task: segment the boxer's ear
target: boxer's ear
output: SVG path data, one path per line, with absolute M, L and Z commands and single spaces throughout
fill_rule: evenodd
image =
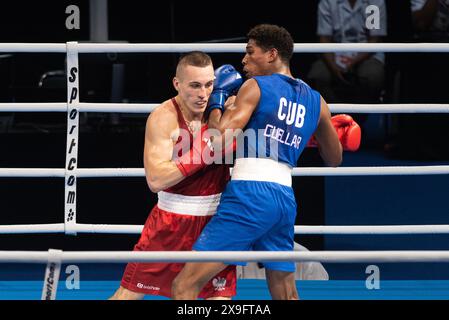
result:
M 179 92 L 179 83 L 180 83 L 178 79 L 176 78 L 178 77 L 174 77 L 172 81 L 173 85 L 175 89 L 175 90 Z

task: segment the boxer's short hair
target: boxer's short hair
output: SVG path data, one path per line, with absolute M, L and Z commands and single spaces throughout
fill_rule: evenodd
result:
M 212 65 L 212 61 L 211 57 L 207 54 L 201 51 L 193 51 L 182 54 L 178 62 L 176 70 L 177 74 L 179 72 L 180 68 L 184 67 L 188 65 L 198 67 L 206 67 L 210 65 Z

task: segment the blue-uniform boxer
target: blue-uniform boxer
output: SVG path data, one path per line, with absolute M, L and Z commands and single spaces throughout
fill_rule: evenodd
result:
M 302 81 L 280 74 L 253 77 L 256 81 L 261 93 L 259 102 L 243 132 L 253 129 L 255 139 L 248 139 L 247 143 L 238 143 L 237 157 L 231 180 L 223 193 L 217 213 L 206 226 L 193 248 L 199 251 L 245 251 L 249 250 L 266 251 L 292 251 L 294 243 L 294 226 L 296 214 L 296 203 L 294 193 L 291 187 L 291 171 L 315 130 L 320 116 L 320 94 L 312 89 Z M 294 262 L 268 262 L 264 264 L 267 269 L 295 272 Z M 230 66 L 225 66 L 228 76 L 238 78 L 237 71 Z M 216 77 L 220 80 L 223 69 L 219 69 Z M 240 262 L 235 264 L 246 265 Z
M 294 78 L 290 71 L 290 62 L 293 52 L 294 41 L 286 29 L 273 25 L 259 25 L 250 30 L 245 55 L 242 61 L 248 80 L 242 84 L 241 77 L 232 66 L 227 65 L 217 69 L 214 89 L 209 99 L 209 128 L 217 129 L 221 134 L 210 139 L 214 148 L 222 146 L 228 130 L 243 130 L 237 145 L 237 156 L 230 181 L 222 194 L 217 213 L 206 226 L 193 248 L 199 251 L 261 250 L 276 251 L 292 251 L 296 208 L 295 198 L 291 185 L 291 171 L 313 134 L 315 138 L 313 145 L 317 146 L 325 163 L 330 166 L 338 166 L 342 160 L 342 141 L 344 146 L 351 142 L 350 147 L 354 148 L 360 131 L 349 116 L 340 118 L 333 124 L 328 106 L 318 93 L 300 80 Z M 187 263 L 173 283 L 172 296 L 176 299 L 195 299 L 204 284 L 227 265 L 222 262 Z M 264 262 L 269 290 L 274 299 L 298 299 L 294 276 L 294 262 Z M 192 156 L 197 156 L 208 149 L 211 144 L 208 138 L 202 138 L 199 144 L 191 149 Z M 193 173 L 204 164 L 188 166 L 189 172 Z M 228 97 L 238 90 L 237 96 L 231 106 Z M 226 100 L 228 104 L 226 111 L 223 105 Z

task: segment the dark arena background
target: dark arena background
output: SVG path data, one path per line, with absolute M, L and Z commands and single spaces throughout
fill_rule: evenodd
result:
M 318 0 L 306 0 L 268 6 L 265 2 L 226 2 L 227 10 L 204 3 L 181 1 L 106 1 L 108 11 L 95 16 L 93 1 L 3 1 L 0 8 L 0 43 L 64 43 L 68 41 L 134 43 L 245 43 L 247 30 L 260 23 L 272 23 L 280 25 L 290 31 L 296 43 L 318 43 L 316 35 Z M 293 183 L 298 205 L 296 225 L 404 225 L 449 224 L 448 175 L 393 175 L 388 176 L 320 177 L 293 177 Z M 361 122 L 363 131 L 361 149 L 353 153 L 345 152 L 342 166 L 384 166 L 443 165 L 449 162 L 449 117 L 445 114 L 372 114 L 351 114 Z M 79 54 L 79 74 L 80 102 L 157 103 L 175 95 L 172 79 L 179 54 L 163 53 L 117 53 Z M 67 114 L 60 112 L 0 112 L 0 168 L 65 168 Z M 148 114 L 122 113 L 81 113 L 78 158 L 78 168 L 142 168 L 145 124 Z M 77 223 L 143 225 L 158 196 L 150 191 L 144 178 L 101 178 L 77 179 Z M 64 53 L 14 53 L 0 52 L 0 102 L 63 102 L 67 100 L 67 89 Z M 449 69 L 449 59 L 446 53 L 385 53 L 385 82 L 377 103 L 448 103 L 447 73 Z M 16 178 L 0 177 L 0 225 L 62 223 L 64 219 L 64 182 L 62 178 Z M 449 235 L 438 235 L 297 235 L 295 240 L 311 250 L 449 250 Z M 60 234 L 4 234 L 0 235 L 0 250 L 30 250 L 45 251 L 49 249 L 100 251 L 131 251 L 139 235 L 81 233 L 75 236 Z M 345 280 L 348 285 L 345 289 L 316 293 L 303 283 L 305 298 L 375 298 L 393 296 L 395 290 L 378 292 L 364 288 L 369 263 L 324 264 L 331 280 Z M 423 291 L 419 283 L 449 280 L 449 266 L 445 263 L 377 263 L 382 280 L 420 281 L 413 288 L 419 293 Z M 21 264 L 0 264 L 0 270 L 0 299 L 40 299 L 40 292 L 29 292 L 19 286 L 14 295 L 1 288 L 7 281 L 39 281 L 40 290 L 45 269 L 43 265 Z M 386 0 L 388 35 L 380 42 L 416 42 L 412 25 L 411 2 L 407 0 Z M 82 280 L 111 281 L 111 285 L 100 299 L 107 298 L 118 285 L 124 264 L 99 265 L 80 265 Z M 319 54 L 295 53 L 291 65 L 293 75 L 313 84 L 307 76 Z M 241 71 L 242 53 L 211 53 L 215 68 L 228 62 Z M 317 149 L 309 148 L 300 159 L 299 167 L 323 167 Z M 80 29 L 67 29 L 65 23 L 68 16 L 66 9 L 71 4 L 80 8 Z M 61 270 L 61 281 L 67 276 Z M 343 103 L 364 103 L 356 100 Z

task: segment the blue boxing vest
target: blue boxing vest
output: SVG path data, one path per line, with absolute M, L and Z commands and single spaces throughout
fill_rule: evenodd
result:
M 309 87 L 306 83 L 299 79 L 293 79 L 287 76 L 279 74 L 273 74 L 268 76 L 255 76 L 254 78 L 257 82 L 261 92 L 260 101 L 244 130 L 243 138 L 239 142 L 237 150 L 237 158 L 269 158 L 287 164 L 292 167 L 296 167 L 298 159 L 317 127 L 320 115 L 320 94 Z

